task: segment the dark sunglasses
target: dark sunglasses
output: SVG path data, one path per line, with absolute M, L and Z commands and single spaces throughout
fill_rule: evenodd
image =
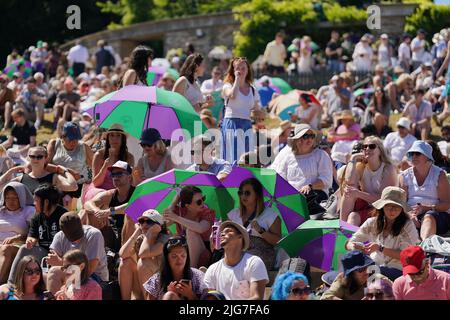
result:
M 177 237 L 173 237 L 168 239 L 166 245 L 168 250 L 169 249 L 172 247 L 179 246 L 187 246 L 187 241 L 185 237 L 179 236 Z
M 251 193 L 249 190 L 243 191 L 239 190 L 238 193 L 238 194 L 240 197 L 244 195 L 244 196 L 248 197 L 252 194 Z
M 307 134 L 303 135 L 300 139 L 304 140 L 311 139 L 315 139 L 316 135 L 314 134 Z
M 44 156 L 42 155 L 29 155 L 30 160 L 31 159 L 35 159 L 40 160 L 44 158 Z
M 365 290 L 365 296 L 370 299 L 376 298 L 375 299 L 379 300 L 383 299 L 384 295 L 384 292 L 381 290 L 375 290 L 375 292 L 368 292 L 367 287 Z
M 40 268 L 30 269 L 26 268 L 24 271 L 24 274 L 30 276 L 32 276 L 34 274 L 38 275 L 42 273 L 41 272 Z
M 401 126 L 397 126 L 398 129 L 407 129 L 405 127 Z
M 140 144 L 142 148 L 144 148 L 149 147 L 149 148 L 153 146 L 153 144 L 150 144 L 142 143 Z
M 366 149 L 368 148 L 372 150 L 376 149 L 377 145 L 375 144 L 363 144 L 362 147 L 362 149 Z
M 414 152 L 410 152 L 408 153 L 412 156 L 410 157 L 415 156 L 419 156 L 423 154 L 419 152 L 416 152 L 412 151 Z
M 115 173 L 111 172 L 110 174 L 111 178 L 118 178 L 129 175 L 128 173 L 124 172 L 117 172 Z
M 195 202 L 198 206 L 202 205 L 205 201 L 206 200 L 206 196 L 204 196 L 200 199 L 199 199 Z
M 150 225 L 156 224 L 156 222 L 152 220 L 148 219 L 141 219 L 143 220 L 139 220 L 138 223 L 141 225 L 146 224 L 152 226 Z
M 425 267 L 423 268 L 418 272 L 413 274 L 408 274 L 412 277 L 418 277 L 423 275 L 425 271 Z
M 311 293 L 311 289 L 310 286 L 306 286 L 305 288 L 294 288 L 290 291 L 292 294 L 297 296 L 307 294 L 305 295 L 309 295 Z

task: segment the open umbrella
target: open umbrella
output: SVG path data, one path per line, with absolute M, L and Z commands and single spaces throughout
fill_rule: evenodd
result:
M 268 80 L 269 82 L 269 87 L 271 87 L 276 92 L 281 94 L 285 94 L 293 90 L 289 83 L 284 80 L 284 79 L 276 77 L 272 77 L 264 76 L 262 77 L 256 81 L 256 86 L 258 87 L 262 87 L 262 83 Z
M 179 191 L 184 186 L 193 185 L 201 189 L 203 194 L 206 198 L 205 202 L 208 207 L 216 212 L 217 219 L 227 220 L 227 214 L 233 207 L 233 200 L 227 189 L 223 187 L 221 183 L 214 174 L 203 172 L 199 172 L 174 169 L 155 177 L 145 180 L 137 186 L 128 203 L 125 213 L 135 221 L 139 218 L 146 209 L 155 209 L 162 213 L 164 209 L 168 208 Z
M 175 92 L 168 91 L 154 87 L 131 85 L 106 95 L 94 103 L 94 107 L 86 111 L 95 119 L 97 125 L 103 128 L 108 128 L 114 123 L 119 123 L 123 126 L 125 131 L 139 139 L 143 130 L 149 128 L 154 128 L 159 131 L 163 139 L 170 139 L 174 130 L 180 129 L 184 129 L 184 137 L 188 140 L 196 135 L 204 133 L 206 128 L 198 115 L 185 97 Z
M 283 96 L 283 98 L 279 97 L 280 101 L 284 99 L 283 103 L 277 105 L 276 111 L 272 107 L 272 112 L 279 116 L 283 120 L 290 120 L 289 112 L 295 113 L 296 108 L 299 107 L 299 98 L 301 94 L 307 94 L 311 102 L 312 103 L 320 105 L 320 103 L 315 96 L 315 95 L 309 92 L 300 90 L 294 90 Z
M 31 62 L 27 61 L 23 59 L 17 59 L 19 60 L 15 60 L 8 66 L 3 70 L 3 73 L 7 75 L 10 79 L 12 78 L 14 73 L 20 70 L 20 66 L 24 65 L 25 68 L 22 71 L 22 76 L 24 79 L 28 78 L 31 74 L 32 73 L 32 69 Z
M 346 253 L 345 244 L 348 239 L 357 231 L 358 227 L 338 219 L 334 220 L 309 220 L 301 225 L 293 232 L 279 241 L 278 246 L 284 249 L 290 257 L 295 257 L 299 256 L 309 262 L 314 267 L 327 271 L 339 269 L 340 256 Z
M 175 81 L 180 77 L 179 73 L 174 69 L 172 68 L 158 65 L 154 65 L 152 64 L 147 74 L 147 82 L 149 86 L 156 86 L 161 78 L 163 77 L 164 73 L 168 73 L 173 77 Z
M 368 95 L 374 93 L 374 88 L 360 88 L 356 90 L 355 90 L 353 94 L 355 95 L 353 96 L 358 96 L 363 95 L 363 94 L 367 96 Z
M 222 184 L 226 187 L 235 201 L 235 206 L 239 206 L 239 198 L 237 193 L 241 182 L 249 178 L 257 178 L 263 186 L 264 199 L 266 205 L 271 207 L 278 212 L 282 222 L 282 235 L 285 236 L 296 229 L 300 224 L 309 219 L 308 207 L 305 197 L 302 195 L 274 170 L 263 168 L 234 167 L 231 173 L 225 179 Z

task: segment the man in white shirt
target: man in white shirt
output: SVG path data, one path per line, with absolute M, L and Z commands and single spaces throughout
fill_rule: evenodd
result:
M 421 140 L 427 140 L 429 136 L 431 129 L 431 118 L 433 114 L 432 109 L 431 103 L 424 99 L 424 95 L 425 93 L 424 89 L 416 89 L 414 93 L 414 99 L 407 104 L 403 113 L 403 116 L 408 118 L 412 123 L 412 132 L 417 138 L 421 137 Z
M 400 165 L 407 152 L 415 141 L 417 140 L 414 136 L 410 134 L 411 122 L 408 118 L 403 117 L 398 120 L 397 124 L 398 131 L 389 133 L 386 137 L 383 144 L 384 144 L 385 149 L 390 151 L 391 158 L 396 165 Z
M 417 33 L 417 36 L 413 39 L 411 43 L 412 57 L 412 65 L 414 70 L 418 68 L 421 64 L 425 62 L 425 51 L 426 53 L 425 46 L 426 44 L 425 39 L 426 33 L 423 29 L 419 29 Z
M 70 49 L 68 55 L 69 65 L 73 68 L 74 76 L 75 79 L 77 76 L 85 71 L 85 65 L 89 58 L 89 54 L 88 49 L 81 44 L 81 41 L 78 40 L 75 46 Z
M 216 66 L 212 69 L 211 78 L 211 79 L 206 80 L 202 83 L 201 87 L 201 91 L 203 95 L 207 95 L 217 91 L 221 91 L 223 86 L 222 73 L 220 67 Z
M 227 300 L 263 300 L 264 296 L 265 286 L 269 282 L 267 270 L 263 262 L 260 257 L 249 254 L 245 252 L 248 248 L 250 243 L 248 232 L 243 226 L 231 221 L 224 221 L 220 227 L 220 244 L 224 250 L 224 258 L 210 266 L 205 274 L 204 281 L 209 290 L 216 290 L 224 294 Z
M 406 34 L 403 37 L 403 41 L 400 45 L 398 49 L 398 60 L 401 67 L 408 72 L 409 72 L 411 65 L 411 50 L 410 46 L 411 42 L 411 38 L 410 35 Z
M 275 39 L 267 44 L 264 54 L 264 59 L 263 57 L 264 62 L 267 66 L 267 72 L 272 75 L 276 75 L 281 74 L 285 72 L 284 66 L 284 62 L 287 56 L 285 47 L 283 43 L 284 35 L 279 31 L 276 35 Z

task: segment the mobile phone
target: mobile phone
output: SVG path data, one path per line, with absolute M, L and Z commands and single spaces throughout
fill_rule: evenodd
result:
M 52 292 L 50 291 L 44 291 L 43 294 L 44 300 L 54 300 L 56 299 Z

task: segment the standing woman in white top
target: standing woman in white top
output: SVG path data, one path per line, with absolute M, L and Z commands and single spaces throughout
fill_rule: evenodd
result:
M 229 65 L 222 90 L 222 95 L 225 101 L 225 115 L 221 125 L 222 133 L 222 157 L 229 162 L 233 163 L 239 159 L 243 153 L 249 152 L 253 143 L 252 134 L 251 109 L 259 109 L 259 96 L 257 90 L 252 86 L 253 80 L 252 72 L 249 64 L 246 58 L 238 58 L 233 58 Z M 239 128 L 244 132 L 238 132 Z M 241 147 L 244 143 L 244 148 Z
M 210 108 L 213 104 L 212 95 L 207 95 L 205 100 L 201 91 L 200 86 L 198 82 L 198 78 L 204 75 L 205 69 L 204 60 L 202 55 L 197 53 L 189 55 L 181 68 L 180 73 L 180 77 L 175 83 L 173 89 L 174 92 L 177 92 L 184 96 L 191 104 L 194 108 L 197 113 L 201 113 L 200 112 L 202 108 Z
M 353 62 L 356 71 L 371 71 L 372 67 L 372 63 L 373 51 L 368 41 L 368 37 L 367 36 L 363 36 L 360 41 L 355 47 L 353 55 Z
M 417 227 L 420 227 L 420 233 L 422 241 L 435 234 L 443 235 L 450 230 L 450 186 L 446 176 L 445 171 L 433 164 L 432 148 L 426 141 L 415 141 L 407 153 L 408 159 L 413 166 L 400 173 L 399 177 L 400 185 L 407 193 L 407 203 L 412 209 L 410 215 Z
M 140 144 L 144 151 L 144 156 L 138 160 L 137 166 L 133 172 L 134 184 L 135 186 L 145 180 L 161 174 L 173 168 L 173 165 L 170 154 L 167 149 L 162 139 L 158 130 L 153 128 L 150 128 L 143 131 L 141 135 Z
M 394 53 L 393 54 L 393 49 L 389 42 L 389 38 L 387 34 L 382 34 L 380 37 L 381 42 L 378 47 L 378 64 L 382 66 L 383 68 L 388 69 L 391 65 L 391 58 L 393 57 Z
M 133 50 L 130 57 L 129 68 L 123 76 L 121 83 L 121 88 L 130 85 L 135 85 L 148 86 L 147 80 L 147 76 L 148 70 L 152 63 L 153 55 L 154 55 L 153 50 L 145 46 L 140 45 Z
M 245 227 L 249 233 L 250 237 L 250 244 L 248 253 L 258 256 L 262 259 L 268 270 L 272 270 L 276 259 L 276 255 L 275 246 L 281 238 L 281 220 L 277 213 L 270 207 L 265 207 L 264 202 L 263 187 L 259 180 L 255 178 L 250 178 L 241 182 L 238 193 L 239 195 L 239 208 L 234 209 L 228 213 L 228 219 Z
M 369 216 L 369 212 L 372 211 L 371 203 L 379 199 L 383 190 L 389 186 L 398 186 L 397 170 L 384 148 L 382 141 L 377 136 L 368 136 L 363 143 L 363 152 L 354 154 L 351 157 L 346 168 L 344 180 L 341 186 L 342 194 L 340 206 L 341 210 L 340 219 L 354 225 L 358 226 L 365 222 Z

